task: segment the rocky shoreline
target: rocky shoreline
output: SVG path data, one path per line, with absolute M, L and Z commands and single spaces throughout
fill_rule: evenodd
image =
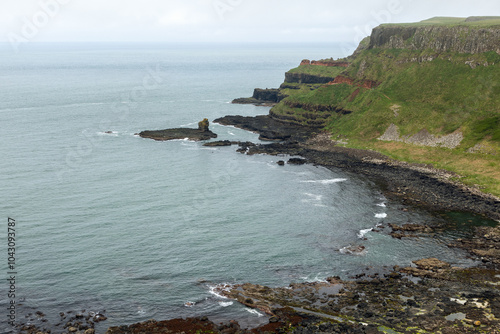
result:
M 221 286 L 218 292 L 248 307 L 258 309 L 269 315 L 269 324 L 252 329 L 241 329 L 237 322 L 216 325 L 205 318 L 179 319 L 162 322 L 151 321 L 141 324 L 110 328 L 108 334 L 128 334 L 145 332 L 166 333 L 426 333 L 500 333 L 500 227 L 479 227 L 471 239 L 457 240 L 448 246 L 466 249 L 481 265 L 474 268 L 453 268 L 447 263 L 434 258 L 415 261 L 413 266 L 402 268 L 396 267 L 384 273 L 370 273 L 358 275 L 355 280 L 344 281 L 337 277 L 330 277 L 324 282 L 292 284 L 288 287 L 272 288 L 248 283 L 234 286 Z M 344 148 L 319 130 L 279 122 L 267 116 L 249 117 L 227 116 L 214 121 L 224 125 L 231 125 L 260 134 L 260 139 L 280 142 L 261 145 L 246 142 L 230 141 L 213 142 L 206 144 L 212 147 L 238 145 L 240 153 L 299 156 L 303 158 L 290 158 L 289 163 L 312 163 L 333 169 L 338 168 L 369 178 L 383 190 L 386 196 L 397 199 L 406 204 L 437 212 L 452 211 L 470 212 L 496 220 L 500 219 L 500 199 L 450 180 L 457 175 L 427 166 L 397 162 L 375 152 Z M 393 238 L 422 237 L 433 232 L 433 228 L 425 225 L 391 225 Z
M 151 320 L 136 324 L 108 328 L 107 334 L 168 333 L 379 333 L 500 333 L 500 227 L 477 227 L 472 238 L 456 240 L 448 246 L 463 249 L 480 264 L 472 268 L 456 268 L 436 258 L 422 259 L 405 268 L 396 267 L 380 272 L 367 271 L 348 281 L 332 276 L 323 282 L 291 284 L 287 287 L 272 288 L 248 283 L 233 286 L 221 285 L 217 292 L 248 307 L 261 310 L 269 316 L 269 323 L 253 329 L 242 329 L 236 321 L 217 324 L 204 317 L 161 321 Z M 400 201 L 405 204 L 436 212 L 458 211 L 474 213 L 498 221 L 500 217 L 500 200 L 453 181 L 454 174 L 427 166 L 398 162 L 376 152 L 344 148 L 320 130 L 282 123 L 267 116 L 250 117 L 228 116 L 214 121 L 221 124 L 230 125 L 261 134 L 261 139 L 272 141 L 268 144 L 260 145 L 248 142 L 230 141 L 209 142 L 204 144 L 211 147 L 238 145 L 238 152 L 245 154 L 291 155 L 289 163 L 312 163 L 332 169 L 338 168 L 366 177 L 379 186 L 386 196 Z M 383 226 L 379 229 L 391 228 L 391 237 L 402 239 L 425 237 L 434 232 L 434 226 L 408 224 Z M 35 328 L 25 333 L 37 333 Z
M 377 184 L 386 195 L 392 198 L 396 198 L 406 204 L 421 206 L 432 211 L 448 211 L 469 212 L 485 216 L 490 219 L 500 221 L 500 199 L 494 196 L 483 193 L 477 189 L 462 184 L 453 180 L 457 175 L 447 171 L 436 169 L 431 166 L 419 164 L 411 164 L 394 160 L 377 152 L 342 147 L 341 143 L 330 139 L 330 135 L 318 129 L 283 123 L 268 116 L 247 117 L 235 116 L 227 116 L 213 121 L 220 124 L 230 125 L 261 134 L 261 140 L 269 137 L 283 141 L 270 144 L 248 146 L 244 153 L 249 154 L 258 154 L 303 156 L 309 163 L 323 166 L 332 169 L 339 168 L 358 175 L 364 175 Z

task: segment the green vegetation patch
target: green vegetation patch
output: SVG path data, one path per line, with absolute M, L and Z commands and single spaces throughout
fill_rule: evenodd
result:
M 490 137 L 491 141 L 500 142 L 500 114 L 494 116 L 475 121 L 472 125 L 471 129 L 476 140 L 481 140 L 486 137 Z
M 475 17 L 464 18 L 458 17 L 436 17 L 418 22 L 412 23 L 388 24 L 384 24 L 381 26 L 415 27 L 422 26 L 460 26 L 481 27 L 496 26 L 500 25 L 500 16 L 477 16 Z
M 345 69 L 344 67 L 330 66 L 307 65 L 306 65 L 302 65 L 298 67 L 290 70 L 289 73 L 301 73 L 311 75 L 315 75 L 325 77 L 335 77 L 344 71 Z

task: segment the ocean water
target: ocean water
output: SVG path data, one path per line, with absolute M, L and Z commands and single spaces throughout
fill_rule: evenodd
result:
M 204 118 L 211 120 L 226 115 L 266 115 L 270 108 L 230 104 L 232 98 L 250 96 L 254 88 L 278 87 L 283 80 L 285 71 L 298 65 L 303 58 L 317 59 L 341 56 L 333 45 L 173 45 L 31 44 L 19 53 L 3 48 L 0 53 L 0 122 L 2 131 L 0 149 L 1 230 L 2 274 L 8 278 L 7 233 L 8 216 L 16 220 L 15 256 L 17 321 L 37 323 L 35 317 L 27 315 L 38 310 L 46 314 L 49 322 L 42 324 L 57 333 L 60 329 L 53 327 L 60 311 L 105 310 L 108 320 L 98 325 L 98 333 L 110 326 L 154 319 L 208 315 L 212 320 L 238 319 L 243 325 L 252 326 L 266 321 L 263 315 L 217 295 L 212 290 L 217 285 L 249 282 L 273 286 L 283 286 L 293 282 L 321 280 L 336 275 L 346 278 L 370 268 L 410 264 L 412 260 L 435 256 L 459 266 L 472 265 L 461 252 L 447 247 L 447 236 L 406 240 L 393 239 L 389 235 L 372 231 L 379 223 L 426 223 L 439 219 L 427 213 L 387 200 L 376 186 L 364 178 L 342 170 L 333 171 L 314 166 L 277 166 L 276 161 L 287 157 L 247 156 L 235 152 L 236 147 L 204 148 L 201 143 L 186 141 L 157 142 L 139 138 L 136 132 L 173 127 L 194 127 Z M 258 141 L 257 135 L 239 129 L 212 124 L 211 128 L 221 139 Z M 0 299 L 4 314 L 9 301 L 7 283 L 2 283 Z M 361 245 L 366 248 L 360 255 L 349 254 L 348 249 Z M 1 319 L 0 330 L 7 332 L 10 327 Z

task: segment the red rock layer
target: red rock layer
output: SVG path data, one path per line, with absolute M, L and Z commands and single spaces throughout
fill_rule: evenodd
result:
M 364 80 L 359 82 L 355 82 L 354 80 L 350 78 L 345 76 L 340 75 L 336 77 L 334 81 L 328 83 L 327 85 L 332 85 L 345 83 L 349 85 L 356 86 L 363 88 L 370 89 L 374 88 L 378 86 L 378 83 L 372 80 Z

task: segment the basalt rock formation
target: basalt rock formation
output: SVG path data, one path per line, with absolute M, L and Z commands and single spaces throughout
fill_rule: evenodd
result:
M 374 28 L 370 40 L 369 49 L 377 48 L 392 49 L 423 50 L 429 49 L 438 52 L 453 52 L 474 54 L 500 50 L 500 31 L 499 27 L 488 27 L 480 28 L 470 25 L 465 24 L 463 25 L 434 25 L 412 26 L 384 25 Z M 463 22 L 477 22 L 482 20 L 472 21 L 473 17 Z
M 213 138 L 217 138 L 217 134 L 216 134 L 209 130 L 209 122 L 206 118 L 198 123 L 198 129 L 184 128 L 177 128 L 161 130 L 151 131 L 143 131 L 139 133 L 139 137 L 152 139 L 158 141 L 164 141 L 180 139 L 186 139 L 194 141 L 203 141 L 208 140 Z
M 249 98 L 238 98 L 232 101 L 232 103 L 239 104 L 244 104 L 267 105 L 272 105 L 278 103 L 288 96 L 284 94 L 278 89 L 264 89 L 256 88 L 254 91 L 253 96 Z

